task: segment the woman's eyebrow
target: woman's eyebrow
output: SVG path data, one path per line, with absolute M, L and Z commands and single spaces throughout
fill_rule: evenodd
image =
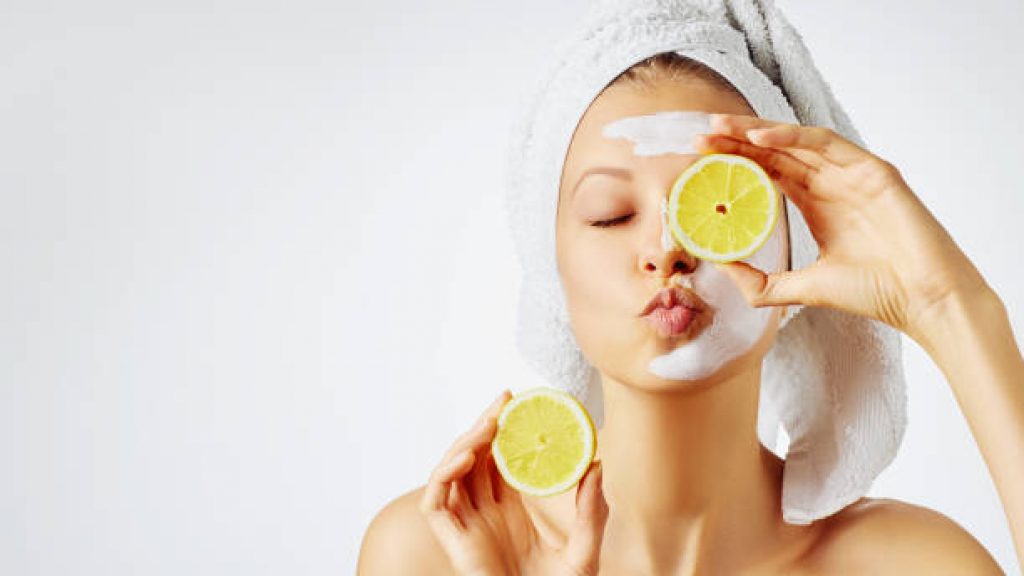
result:
M 633 173 L 628 169 L 604 166 L 598 166 L 590 168 L 583 172 L 573 189 L 572 197 L 574 197 L 581 183 L 589 176 L 597 174 L 604 174 L 631 181 Z

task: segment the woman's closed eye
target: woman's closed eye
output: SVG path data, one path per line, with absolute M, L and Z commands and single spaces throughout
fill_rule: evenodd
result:
M 601 227 L 610 227 L 628 221 L 634 214 L 630 213 L 620 217 L 608 220 L 604 220 L 596 221 L 591 223 L 592 226 Z

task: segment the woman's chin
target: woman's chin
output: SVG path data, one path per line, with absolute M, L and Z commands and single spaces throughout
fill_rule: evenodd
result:
M 757 354 L 755 349 L 750 349 L 725 361 L 713 361 L 706 357 L 687 358 L 683 357 L 668 357 L 663 351 L 653 350 L 643 356 L 638 365 L 634 369 L 630 383 L 639 388 L 652 391 L 672 391 L 699 390 L 731 378 L 738 373 L 749 369 Z
M 722 380 L 721 375 L 714 373 L 700 379 L 686 379 L 676 380 L 663 378 L 643 369 L 642 372 L 629 379 L 626 383 L 629 387 L 647 392 L 658 393 L 696 392 L 710 388 Z

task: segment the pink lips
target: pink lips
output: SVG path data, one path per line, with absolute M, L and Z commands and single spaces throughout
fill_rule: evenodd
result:
M 645 316 L 649 323 L 658 330 L 663 337 L 676 336 L 683 333 L 690 324 L 698 312 L 680 304 L 668 308 L 658 307 Z
M 655 294 L 641 312 L 642 316 L 664 337 L 678 336 L 686 330 L 696 316 L 706 311 L 708 306 L 697 294 L 680 286 L 674 286 L 661 289 Z

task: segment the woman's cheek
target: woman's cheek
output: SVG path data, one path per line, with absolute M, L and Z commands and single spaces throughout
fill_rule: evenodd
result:
M 599 305 L 602 295 L 606 293 L 607 289 L 605 285 L 609 271 L 607 264 L 607 251 L 602 250 L 593 243 L 582 243 L 572 254 L 566 270 L 568 284 L 565 288 L 570 291 L 569 300 L 586 306 Z
M 562 279 L 566 293 L 566 300 L 573 323 L 587 331 L 606 330 L 623 315 L 621 299 L 632 270 L 626 248 L 621 241 L 615 242 L 592 238 L 585 242 L 581 237 L 565 255 Z

